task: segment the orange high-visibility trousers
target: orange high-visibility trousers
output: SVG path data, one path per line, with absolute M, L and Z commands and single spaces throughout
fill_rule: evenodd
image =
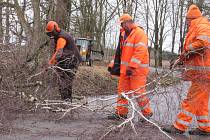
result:
M 206 132 L 210 132 L 210 121 L 208 115 L 208 108 L 210 89 L 210 82 L 206 82 L 204 81 L 202 82 L 192 81 L 192 84 L 190 88 L 186 99 L 184 99 L 181 105 L 181 111 L 177 116 L 177 118 L 173 126 L 180 130 L 185 131 L 187 130 L 195 114 L 195 118 L 196 116 L 198 127 L 199 129 Z
M 133 91 L 137 89 L 140 89 L 134 93 L 132 94 L 136 96 L 143 94 L 141 93 L 145 93 L 146 76 L 132 76 L 120 75 L 120 77 L 118 87 L 118 98 L 117 102 L 116 113 L 120 115 L 127 115 L 128 113 L 128 101 L 123 97 L 122 97 L 121 93 L 124 92 Z M 149 99 L 145 96 L 141 96 L 140 98 L 136 99 L 137 102 L 140 108 L 143 115 L 148 115 L 153 112 L 152 111 L 150 107 Z

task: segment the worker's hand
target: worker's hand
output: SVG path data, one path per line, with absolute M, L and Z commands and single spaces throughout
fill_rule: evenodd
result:
M 186 53 L 184 52 L 180 54 L 178 58 L 178 59 L 183 60 L 185 59 L 186 55 Z
M 170 64 L 170 69 L 174 69 L 178 64 L 179 66 L 179 64 L 181 61 L 179 57 L 178 60 L 177 58 L 171 66 Z
M 127 67 L 126 72 L 127 77 L 128 76 L 132 76 L 133 74 L 134 68 L 130 67 Z
M 183 65 L 183 61 L 185 60 L 187 56 L 187 52 L 185 51 L 183 51 L 176 60 L 173 60 L 173 58 L 170 62 L 170 69 L 172 69 L 176 67 L 178 65 Z
M 114 65 L 111 69 L 110 74 L 113 75 L 120 76 L 120 65 Z
M 56 64 L 58 62 L 54 59 L 50 59 L 48 63 L 48 66 L 51 66 Z
M 109 66 L 108 66 L 107 70 L 110 74 L 111 73 L 111 69 L 113 69 Z
M 181 58 L 179 57 L 175 60 L 171 60 L 170 65 L 170 69 L 174 69 L 177 65 L 178 66 L 184 65 L 184 62 L 183 62 L 185 58 Z
M 182 61 L 186 58 L 187 54 L 187 52 L 183 51 L 180 55 L 178 59 L 180 59 L 180 61 Z
M 126 75 L 128 76 L 132 76 L 132 71 L 130 70 L 126 70 Z

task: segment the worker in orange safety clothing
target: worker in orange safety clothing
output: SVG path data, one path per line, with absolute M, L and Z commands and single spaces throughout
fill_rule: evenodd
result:
M 75 42 L 73 38 L 70 34 L 59 28 L 58 24 L 54 21 L 49 21 L 46 26 L 45 32 L 54 42 L 54 47 L 53 45 L 54 51 L 54 53 L 48 63 L 50 64 L 48 65 L 54 65 L 59 66 L 56 68 L 56 72 L 57 70 L 59 76 L 58 80 L 59 86 L 59 90 L 61 97 L 61 99 L 66 100 L 71 100 L 72 98 L 72 82 L 74 78 L 76 72 L 81 61 L 82 60 L 79 52 L 75 44 Z
M 210 24 L 207 18 L 202 16 L 201 12 L 196 5 L 192 4 L 189 8 L 186 17 L 188 28 L 188 33 L 187 33 L 183 51 L 178 59 L 178 60 L 182 60 L 186 69 L 183 75 L 183 79 L 191 81 L 191 86 L 188 92 L 187 98 L 183 100 L 181 104 L 181 110 L 172 126 L 167 126 L 163 127 L 163 130 L 169 133 L 173 133 L 182 134 L 187 130 L 194 116 L 196 117 L 198 128 L 190 130 L 188 134 L 195 135 L 210 135 L 210 123 L 208 106 L 209 102 L 210 88 Z
M 121 119 L 121 118 L 125 119 L 127 118 L 128 110 L 128 100 L 124 98 L 121 94 L 122 92 L 135 91 L 132 95 L 135 96 L 139 96 L 136 100 L 140 108 L 143 115 L 149 119 L 153 114 L 151 109 L 150 106 L 149 100 L 145 95 L 141 95 L 147 90 L 145 90 L 146 78 L 148 74 L 149 61 L 148 46 L 147 47 L 148 40 L 147 36 L 144 32 L 142 28 L 141 28 L 135 24 L 132 17 L 128 14 L 123 14 L 120 18 L 119 20 L 123 29 L 122 33 L 121 34 L 122 38 L 120 45 L 121 52 L 120 57 L 120 76 L 118 86 L 118 96 L 117 103 L 116 112 L 108 117 L 108 119 Z

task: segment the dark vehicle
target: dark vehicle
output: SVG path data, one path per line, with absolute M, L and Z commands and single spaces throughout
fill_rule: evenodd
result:
M 96 47 L 95 42 L 94 40 L 86 38 L 77 38 L 75 41 L 78 48 L 82 57 L 82 61 L 86 63 L 88 66 L 92 66 L 94 60 L 95 61 L 101 61 L 103 58 L 104 54 L 102 49 L 100 50 Z

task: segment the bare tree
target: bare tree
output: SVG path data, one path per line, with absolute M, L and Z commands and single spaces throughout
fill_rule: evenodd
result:
M 184 13 L 184 3 L 185 1 L 184 0 L 180 0 L 179 2 L 181 7 L 180 12 L 180 17 L 179 15 L 180 21 L 180 29 L 179 27 L 180 31 L 179 30 L 180 34 L 180 39 L 179 52 L 182 52 L 184 44 L 184 40 L 186 29 L 186 23 L 183 23 Z
M 161 5 L 159 6 L 161 7 L 160 10 L 160 20 L 159 18 L 160 22 L 159 25 L 160 31 L 159 36 L 160 38 L 159 43 L 159 47 L 158 52 L 159 52 L 158 56 L 159 54 L 158 62 L 158 66 L 161 66 L 162 68 L 162 61 L 163 57 L 162 59 L 163 55 L 162 57 L 163 45 L 165 33 L 167 33 L 165 30 L 164 32 L 166 23 L 168 17 L 168 13 L 167 11 L 169 7 L 168 6 L 168 0 L 165 1 L 162 1 Z
M 9 44 L 10 36 L 9 32 L 10 24 L 9 18 L 10 20 L 9 15 L 10 17 L 10 7 L 6 7 L 6 11 L 5 9 L 6 15 L 6 27 L 5 40 L 5 45 L 7 46 Z M 10 0 L 5 1 L 8 3 L 9 1 Z
M 55 16 L 56 4 L 55 2 L 57 1 L 53 0 L 43 1 L 45 0 L 41 1 L 40 5 L 43 11 L 43 15 L 46 15 L 46 21 L 53 20 L 55 20 Z
M 45 42 L 46 42 L 42 26 L 40 14 L 40 0 L 36 1 L 24 1 L 22 7 L 18 0 L 13 0 L 14 4 L 10 3 L 14 9 L 15 9 L 18 20 L 20 24 L 23 29 L 23 36 L 25 36 L 27 45 L 29 47 L 26 47 L 26 54 L 25 60 L 26 64 L 30 62 L 30 66 L 32 66 L 34 71 L 34 69 L 36 69 L 38 61 L 38 56 L 40 52 L 40 47 L 42 47 Z M 31 15 L 27 15 L 26 11 L 24 11 L 25 5 L 27 4 L 31 4 L 31 7 L 33 11 L 33 17 L 31 20 Z
M 26 37 L 27 35 L 27 39 L 29 43 L 30 44 L 34 44 L 30 42 L 34 41 L 33 40 L 33 36 L 32 33 L 33 33 L 28 22 L 27 21 L 25 17 L 24 12 L 23 12 L 21 7 L 18 1 L 19 0 L 14 0 L 14 4 L 13 7 L 14 7 L 18 18 L 21 25 L 24 30 Z
M 146 11 L 146 33 L 148 36 L 149 32 L 149 4 L 148 0 L 146 0 L 146 9 L 145 7 Z M 149 57 L 149 63 L 150 65 L 151 51 L 151 45 L 148 45 Z
M 3 9 L 1 5 L 0 6 L 0 44 L 4 43 L 3 42 L 3 23 L 2 25 L 3 19 L 3 14 L 2 16 L 3 12 L 2 14 Z M 1 4 L 3 0 L 0 0 L 0 2 Z
M 131 15 L 135 20 L 137 16 L 137 10 L 140 6 L 140 3 L 136 0 L 123 0 L 122 2 L 122 6 L 123 10 L 122 13 L 127 13 Z
M 56 5 L 55 16 L 56 20 L 59 24 L 60 27 L 66 30 L 69 30 L 69 21 L 71 20 L 70 17 L 71 13 L 72 1 L 66 0 L 56 0 Z
M 164 38 L 165 31 L 164 31 L 166 23 L 166 19 L 168 18 L 167 12 L 168 8 L 168 1 L 166 0 L 154 0 L 152 1 L 154 8 L 155 9 L 153 9 L 155 13 L 153 22 L 154 26 L 154 51 L 155 67 L 160 66 L 162 66 L 162 49 Z
M 210 2 L 205 1 L 205 3 L 203 7 L 204 11 L 204 15 L 208 17 L 209 18 L 210 18 L 209 14 L 210 16 Z
M 108 2 L 108 0 L 80 0 L 79 3 L 74 3 L 74 5 L 75 9 L 79 9 L 72 14 L 72 18 L 73 20 L 71 21 L 74 27 L 76 36 L 81 37 L 89 37 L 96 40 L 97 47 L 102 50 L 105 48 L 106 44 L 106 33 L 107 27 L 109 23 L 116 14 L 116 12 L 119 7 L 119 5 L 114 5 Z M 121 2 L 118 3 L 121 4 Z
M 176 40 L 176 35 L 178 27 L 179 20 L 179 16 L 181 4 L 179 0 L 179 4 L 177 6 L 177 1 L 172 1 L 171 4 L 171 13 L 170 20 L 172 31 L 172 39 L 171 48 L 171 52 L 174 53 L 174 49 Z
M 136 17 L 132 14 L 135 12 L 134 9 L 134 5 L 135 5 L 138 3 L 133 0 L 123 0 L 123 13 L 128 13 L 134 17 Z
M 153 18 L 150 17 L 153 17 L 151 13 L 150 2 L 152 1 L 146 0 L 145 0 L 140 3 L 138 3 L 138 8 L 136 16 L 139 15 L 141 15 L 137 18 L 142 19 L 141 27 L 142 26 L 143 26 L 145 30 L 147 35 L 148 35 L 149 45 L 148 43 L 149 58 L 149 62 L 150 66 L 151 64 L 150 60 L 152 59 L 151 57 L 153 56 L 152 51 L 152 44 L 154 43 L 153 39 L 154 41 L 153 37 L 154 39 L 154 33 L 150 26 L 151 26 L 151 21 L 152 23 L 153 22 Z M 152 18 L 152 21 L 151 20 Z

